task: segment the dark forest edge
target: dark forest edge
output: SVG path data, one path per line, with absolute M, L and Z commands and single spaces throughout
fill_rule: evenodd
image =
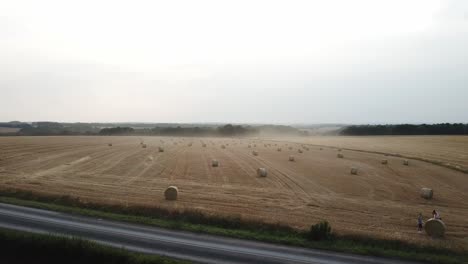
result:
M 60 236 L 41 234 L 34 234 L 20 231 L 16 231 L 0 228 L 0 245 L 2 252 L 0 259 L 1 263 L 17 264 L 30 263 L 40 264 L 42 263 L 53 264 L 57 263 L 79 264 L 83 263 L 92 264 L 96 263 L 133 264 L 177 264 L 190 263 L 185 261 L 177 260 L 166 257 L 130 252 L 123 249 L 106 246 L 89 241 L 77 238 L 71 238 Z
M 345 127 L 340 131 L 340 135 L 358 136 L 373 135 L 468 135 L 468 124 L 458 123 L 442 123 L 438 124 L 421 124 L 417 125 L 413 124 L 384 125 L 354 125 Z

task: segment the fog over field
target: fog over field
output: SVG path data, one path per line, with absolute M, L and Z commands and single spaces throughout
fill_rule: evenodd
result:
M 267 123 L 408 123 L 464 122 L 468 121 L 468 73 L 468 1 L 415 0 L 370 1 L 147 1 L 19 1 L 0 2 L 0 121 L 20 120 L 25 121 L 48 120 L 67 122 L 210 122 Z

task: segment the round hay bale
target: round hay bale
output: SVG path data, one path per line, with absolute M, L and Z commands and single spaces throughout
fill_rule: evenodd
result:
M 252 155 L 257 156 L 260 154 L 256 151 L 252 151 Z
M 114 145 L 111 143 L 109 143 L 108 146 L 111 147 Z
M 403 160 L 403 165 L 408 166 L 409 166 L 409 160 Z
M 289 161 L 294 162 L 295 161 L 295 157 L 291 155 L 289 157 Z
M 164 148 L 162 147 L 158 147 L 158 151 L 160 152 L 164 152 Z
M 267 172 L 266 168 L 258 168 L 257 171 L 257 175 L 260 177 L 265 177 L 267 176 Z
M 212 162 L 212 167 L 218 167 L 219 165 L 219 161 L 215 159 L 213 159 Z
M 445 233 L 446 227 L 446 226 L 442 220 L 432 218 L 428 220 L 427 221 L 424 227 L 427 234 L 432 237 L 437 238 L 443 237 Z
M 354 167 L 352 167 L 350 173 L 353 175 L 357 175 L 358 173 L 358 168 Z
M 429 188 L 422 188 L 420 192 L 422 198 L 427 199 L 432 199 L 433 197 L 433 190 Z
M 166 200 L 169 200 L 174 201 L 172 200 L 177 200 L 178 194 L 178 188 L 175 186 L 170 186 L 165 190 L 164 195 Z
M 381 159 L 381 164 L 386 165 L 388 164 L 388 160 L 387 159 L 383 159 L 382 161 Z
M 344 158 L 344 155 L 340 153 L 338 153 L 337 156 L 337 158 Z
M 277 148 L 277 151 L 280 152 L 283 150 L 281 148 Z

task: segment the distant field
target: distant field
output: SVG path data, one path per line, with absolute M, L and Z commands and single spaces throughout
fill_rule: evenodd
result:
M 0 134 L 9 133 L 15 133 L 19 131 L 20 130 L 21 130 L 20 128 L 16 128 L 4 127 L 0 127 Z
M 337 147 L 403 154 L 441 160 L 467 166 L 468 137 L 315 137 L 282 139 L 278 141 L 245 139 L 142 137 L 71 137 L 0 137 L 0 188 L 14 188 L 34 191 L 46 194 L 58 194 L 78 196 L 86 201 L 108 204 L 156 206 L 175 209 L 196 209 L 210 214 L 239 216 L 246 218 L 274 222 L 279 221 L 300 228 L 307 228 L 312 224 L 324 219 L 328 220 L 336 231 L 342 234 L 363 234 L 418 242 L 437 243 L 416 232 L 416 219 L 419 212 L 429 219 L 432 209 L 438 209 L 448 226 L 447 239 L 442 243 L 452 243 L 468 247 L 468 174 L 418 160 L 410 160 L 410 166 L 403 166 L 401 158 L 378 154 L 343 150 L 344 159 L 337 159 Z M 178 185 L 180 192 L 179 201 L 169 202 L 163 199 L 164 189 L 170 185 Z M 419 191 L 421 187 L 435 188 L 434 199 L 429 202 L 419 197 Z M 322 148 L 314 146 L 298 154 L 301 144 L 295 142 L 331 146 Z M 269 171 L 266 178 L 257 177 L 255 170 L 263 166 Z M 218 168 L 211 167 L 211 161 L 214 157 L 221 163 Z M 350 175 L 352 165 L 360 169 L 358 175 Z M 289 154 L 297 157 L 295 162 L 288 162 Z M 141 139 L 149 146 L 143 149 L 140 145 Z M 380 164 L 383 158 L 388 159 L 389 165 Z M 164 146 L 165 152 L 158 152 L 157 146 Z M 251 154 L 253 148 L 259 152 L 259 157 Z M 221 149 L 221 144 L 226 144 L 226 149 Z M 201 147 L 204 141 L 208 147 Z
M 443 163 L 461 167 L 468 170 L 468 136 L 318 136 L 314 137 L 290 138 L 286 141 L 298 142 L 319 145 L 332 146 L 336 147 L 379 152 L 394 154 L 398 154 L 430 160 L 443 162 Z

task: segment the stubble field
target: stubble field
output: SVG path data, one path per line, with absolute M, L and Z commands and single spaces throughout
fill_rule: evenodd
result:
M 446 239 L 442 242 L 464 247 L 468 246 L 468 174 L 416 159 L 410 159 L 409 167 L 402 164 L 403 158 L 374 153 L 350 150 L 354 149 L 384 152 L 447 162 L 463 166 L 468 165 L 468 137 L 359 137 L 319 137 L 276 139 L 177 138 L 162 137 L 0 137 L 0 189 L 18 189 L 47 194 L 76 196 L 85 201 L 107 204 L 151 206 L 180 210 L 199 210 L 208 214 L 239 216 L 243 218 L 272 222 L 280 222 L 304 229 L 321 220 L 328 220 L 336 232 L 343 234 L 359 234 L 426 243 L 435 243 L 427 237 L 416 233 L 416 221 L 419 211 L 428 219 L 433 209 L 438 209 L 448 227 Z M 163 191 L 170 185 L 177 185 L 180 192 L 178 201 L 164 201 Z M 434 188 L 434 200 L 426 200 L 420 197 L 419 192 L 422 187 Z M 267 168 L 268 177 L 258 177 L 256 170 L 261 167 Z M 211 167 L 211 159 L 218 159 L 220 167 Z M 352 166 L 359 170 L 357 175 L 349 174 Z M 294 163 L 287 160 L 291 154 L 295 156 Z M 140 141 L 146 143 L 148 148 L 141 148 Z M 381 164 L 382 159 L 388 159 L 388 165 Z M 337 153 L 343 153 L 344 159 L 337 158 Z M 158 152 L 159 145 L 165 148 L 164 152 Z M 258 156 L 251 155 L 252 150 L 258 151 Z M 345 148 L 340 152 L 334 147 Z

